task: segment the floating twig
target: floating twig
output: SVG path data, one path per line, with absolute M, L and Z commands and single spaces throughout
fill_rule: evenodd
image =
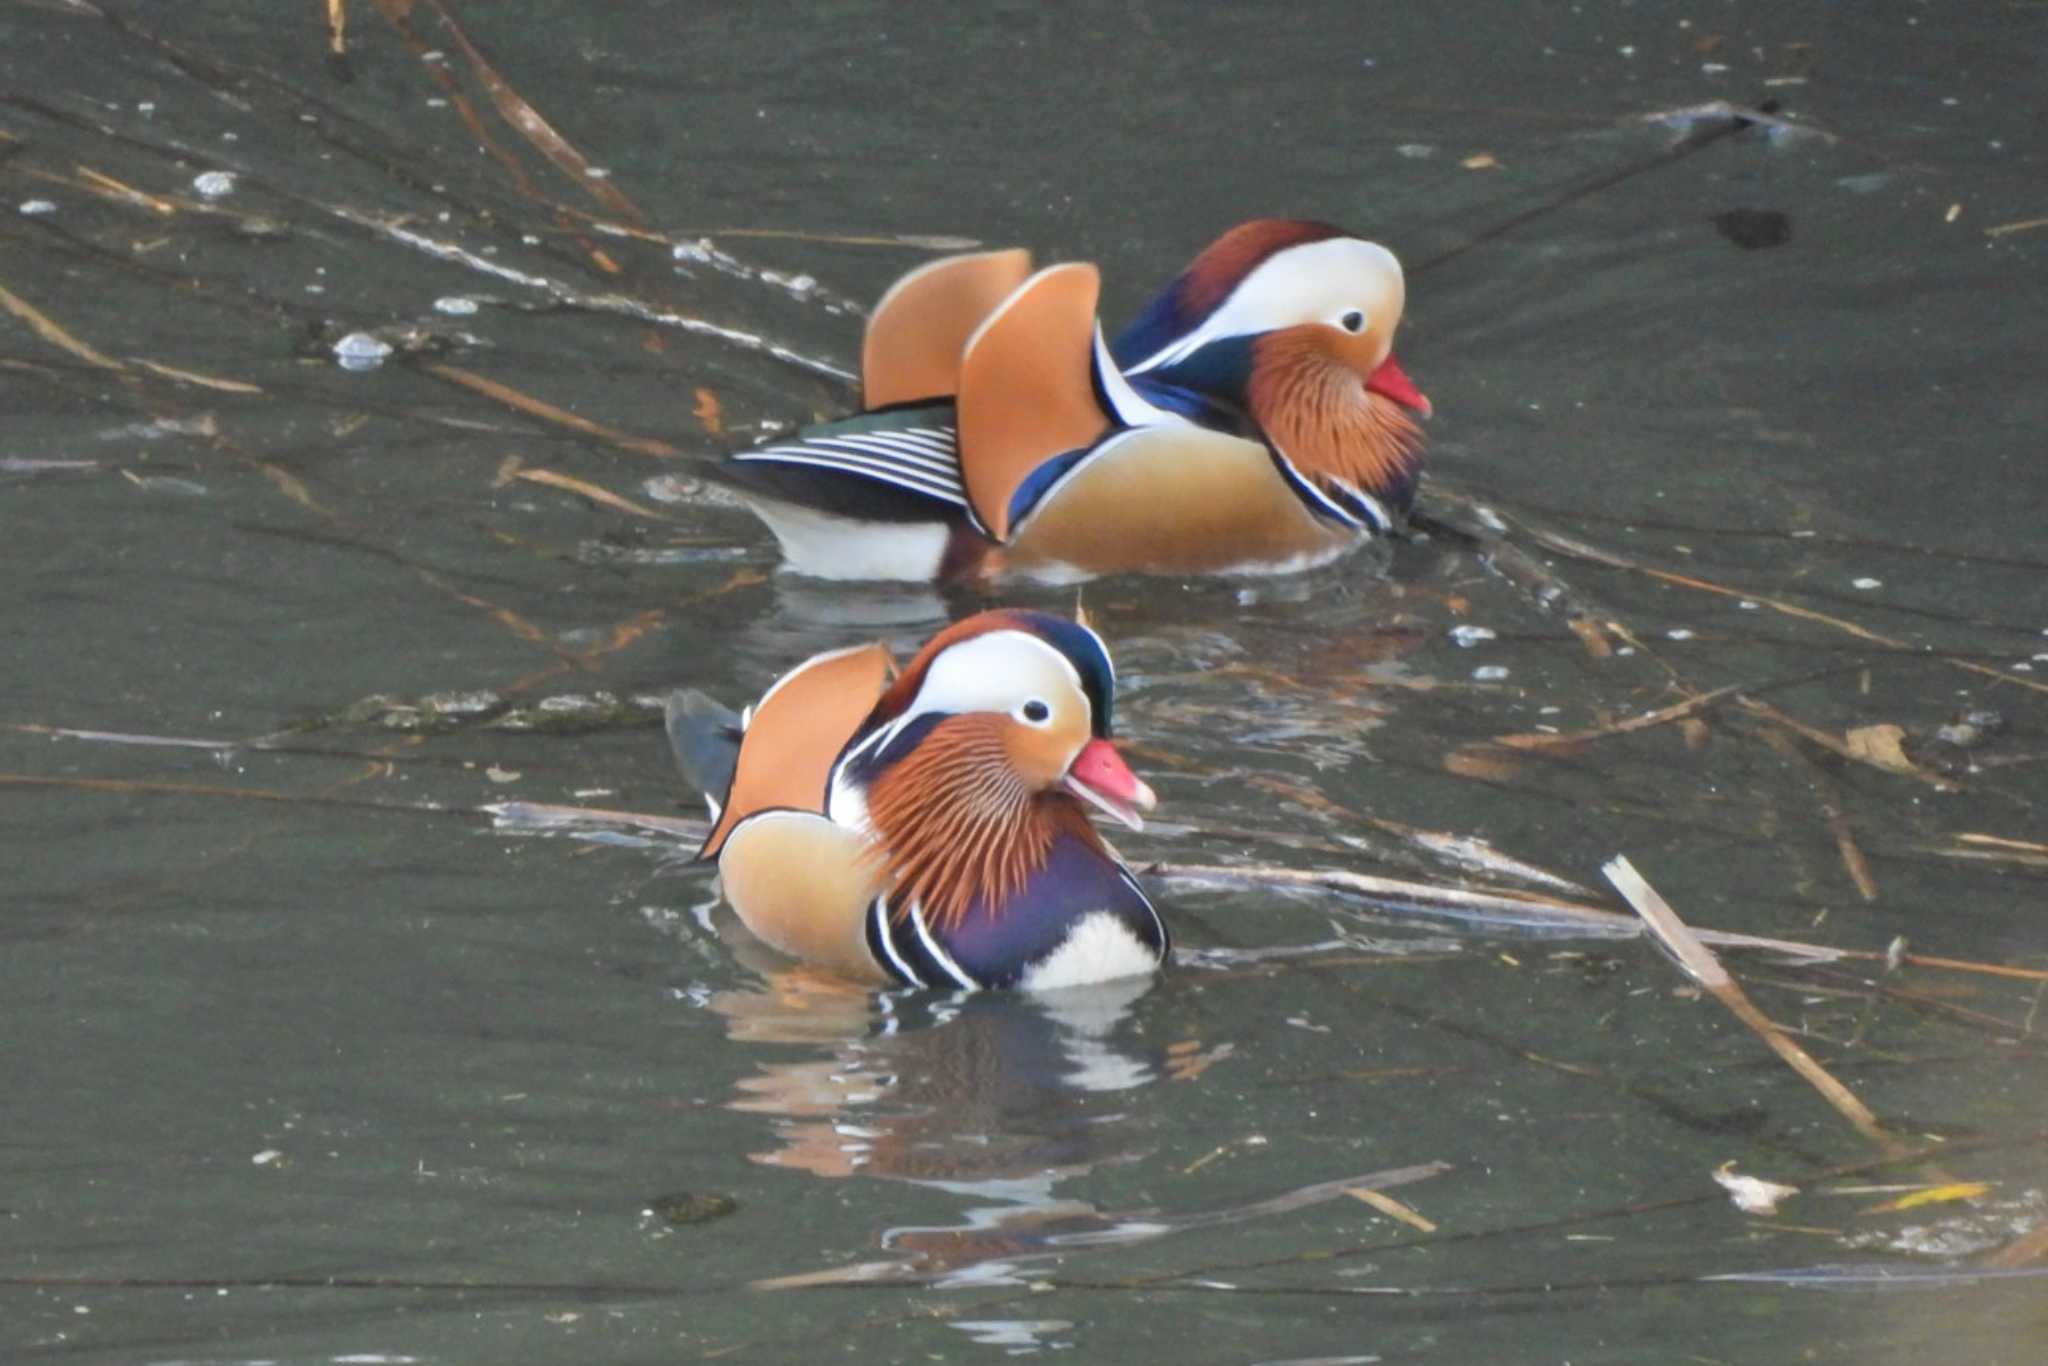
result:
M 1725 696 L 1742 691 L 1746 684 L 1730 684 L 1697 695 L 1682 702 L 1637 715 L 1603 726 L 1571 732 L 1549 733 L 1518 733 L 1492 737 L 1483 744 L 1530 750 L 1575 746 L 1594 740 L 1651 728 L 1685 718 Z
M 1404 1203 L 1376 1189 L 1368 1187 L 1347 1187 L 1344 1193 L 1384 1214 L 1412 1227 L 1423 1233 L 1435 1233 L 1439 1226 Z
M 1270 865 L 1188 865 L 1159 862 L 1147 865 L 1140 871 L 1163 880 L 1213 886 L 1283 887 L 1331 892 L 1355 897 L 1389 910 L 1469 919 L 1497 926 L 1518 926 L 1589 938 L 1620 939 L 1640 937 L 1644 928 L 1635 918 L 1595 906 L 1513 889 L 1453 887 L 1378 877 L 1336 868 L 1299 869 Z M 1825 963 L 1848 957 L 1883 958 L 1882 954 L 1833 948 L 1733 932 L 1702 930 L 1700 936 L 1720 945 L 1776 953 L 1806 962 Z
M 596 438 L 633 453 L 673 459 L 683 454 L 678 448 L 657 439 L 632 435 L 580 416 L 497 381 L 464 368 L 440 362 L 425 362 L 420 367 L 424 372 L 482 394 L 519 411 L 556 425 Z
M 1822 805 L 1823 814 L 1834 837 L 1845 868 L 1864 902 L 1873 902 L 1878 899 L 1879 891 L 1845 811 L 1835 800 L 1824 798 Z
M 135 364 L 162 377 L 222 392 L 244 395 L 257 395 L 265 392 L 260 386 L 247 382 L 206 375 L 193 371 L 170 366 L 145 358 L 131 358 Z
M 423 0 L 435 12 L 484 86 L 499 114 L 567 178 L 607 210 L 637 224 L 648 220 L 634 201 L 603 175 L 503 78 L 476 47 L 441 0 Z M 387 13 L 400 8 L 409 8 L 413 0 L 379 0 Z
M 90 167 L 80 166 L 76 169 L 80 179 L 109 197 L 142 207 L 161 216 L 172 216 L 178 212 L 177 206 L 165 198 L 147 193 Z
M 556 488 L 574 493 L 602 506 L 639 518 L 661 521 L 673 521 L 663 514 L 592 483 L 548 469 L 522 468 L 511 472 L 511 478 Z
M 1693 981 L 1720 1001 L 1816 1090 L 1862 1134 L 1889 1155 L 1904 1152 L 1905 1144 L 1884 1129 L 1872 1112 L 1810 1054 L 1757 1008 L 1707 947 L 1625 857 L 1618 856 L 1603 866 L 1603 873 L 1641 917 L 1657 941 Z
M 1817 763 L 1812 753 L 1795 742 L 1792 735 L 1782 730 L 1766 731 L 1762 737 L 1767 745 L 1805 766 L 1810 783 L 1818 799 L 1822 814 L 1847 872 L 1863 900 L 1869 902 L 1877 900 L 1878 890 L 1841 800 L 1840 784 Z
M 127 369 L 123 363 L 105 355 L 75 337 L 42 312 L 0 284 L 0 307 L 20 319 L 43 340 L 98 368 L 119 372 Z

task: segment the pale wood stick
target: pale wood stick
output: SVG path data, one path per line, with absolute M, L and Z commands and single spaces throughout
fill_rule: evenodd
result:
M 1903 1154 L 1908 1146 L 1884 1129 L 1875 1116 L 1854 1094 L 1753 1004 L 1712 952 L 1624 857 L 1618 856 L 1603 866 L 1603 873 L 1640 916 L 1660 945 L 1697 984 L 1710 993 L 1750 1028 L 1862 1134 L 1889 1155 Z

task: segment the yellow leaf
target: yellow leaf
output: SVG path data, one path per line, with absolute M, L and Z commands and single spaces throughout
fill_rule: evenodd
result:
M 1992 1190 L 1992 1183 L 1978 1182 L 1944 1184 L 1909 1193 L 1863 1211 L 1867 1214 L 1893 1213 L 1929 1205 L 1977 1198 Z

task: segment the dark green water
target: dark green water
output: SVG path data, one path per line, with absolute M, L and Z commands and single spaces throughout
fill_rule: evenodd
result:
M 2040 311 L 2048 249 L 2041 136 L 2048 12 L 2022 5 L 890 6 L 463 5 L 474 49 L 670 241 L 712 240 L 732 266 L 592 225 L 621 220 L 503 120 L 462 42 L 424 8 L 405 31 L 357 0 L 346 71 L 327 61 L 321 6 L 0 4 L 0 288 L 0 477 L 0 1359 L 80 1363 L 989 1360 L 1025 1350 L 1094 1361 L 2036 1362 L 2048 1328 L 2039 1280 L 1953 1278 L 2048 1220 L 2048 1074 L 2035 981 L 1857 961 L 1814 968 L 1731 954 L 1746 989 L 1923 1158 L 1876 1168 L 1877 1149 L 1651 947 L 1401 916 L 1323 894 L 1161 884 L 1184 960 L 1161 980 L 1058 1000 L 874 998 L 786 972 L 728 934 L 684 846 L 610 825 L 590 839 L 495 823 L 483 807 L 512 800 L 693 817 L 645 701 L 685 684 L 743 701 L 804 654 L 875 636 L 908 646 L 983 599 L 825 586 L 780 574 L 760 526 L 692 490 L 690 461 L 847 404 L 855 313 L 941 236 L 1101 262 L 1117 320 L 1222 227 L 1264 213 L 1328 217 L 1389 243 L 1411 268 L 1403 360 L 1434 401 L 1432 511 L 1469 527 L 1475 498 L 1607 628 L 1597 657 L 1521 578 L 1445 535 L 1293 580 L 1104 580 L 1084 595 L 1124 677 L 1119 722 L 1163 804 L 1134 861 L 1289 864 L 1448 883 L 1461 868 L 1404 829 L 1481 839 L 1619 909 L 1597 870 L 1625 853 L 1696 927 L 2047 968 L 2048 645 Z M 1597 728 L 1731 684 L 1808 732 L 1720 697 L 1695 717 L 1548 752 L 1475 749 L 1490 736 Z M 1722 98 L 1791 118 L 1678 152 L 1675 111 Z M 1394 1189 L 1432 1232 L 1319 1185 L 1439 1161 L 1449 1169 Z M 1809 737 L 1898 725 L 1917 774 L 1847 760 Z M 1740 1213 L 1710 1177 L 1725 1164 L 1803 1188 L 1775 1217 Z M 412 327 L 430 343 L 361 373 L 334 364 L 338 336 Z M 423 697 L 488 692 L 495 721 L 405 729 Z M 511 405 L 469 376 L 678 452 L 653 455 Z M 1883 1213 L 1904 1186 L 1989 1182 L 1975 1198 Z M 1974 710 L 2000 718 L 1974 749 L 1936 736 Z M 1024 588 L 1003 599 L 1064 608 L 1073 592 Z

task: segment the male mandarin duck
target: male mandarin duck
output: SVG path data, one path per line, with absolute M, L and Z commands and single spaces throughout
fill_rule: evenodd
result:
M 1109 743 L 1115 673 L 1104 645 L 1089 627 L 1043 613 L 1008 610 L 982 613 L 936 634 L 899 674 L 881 644 L 822 653 L 785 675 L 742 717 L 699 693 L 679 693 L 669 701 L 669 732 L 683 767 L 707 798 L 714 824 L 697 857 L 717 861 L 725 897 L 752 933 L 784 953 L 859 980 L 954 989 L 1051 989 L 1151 972 L 1169 951 L 1169 932 L 1129 870 L 1091 826 L 1086 805 L 1098 807 L 1136 830 L 1156 799 Z
M 1108 572 L 1285 571 L 1321 564 L 1405 519 L 1420 475 L 1423 442 L 1415 419 L 1431 407 L 1391 354 L 1406 295 L 1400 264 L 1388 250 L 1324 223 L 1263 218 L 1233 228 L 1207 248 L 1108 346 L 1096 317 L 1100 275 L 1093 265 L 1069 262 L 1034 273 L 1023 249 L 942 258 L 913 271 L 884 294 L 868 323 L 863 348 L 863 412 L 730 457 L 718 472 L 774 531 L 791 568 L 824 578 L 942 580 L 1013 573 L 1058 580 Z

